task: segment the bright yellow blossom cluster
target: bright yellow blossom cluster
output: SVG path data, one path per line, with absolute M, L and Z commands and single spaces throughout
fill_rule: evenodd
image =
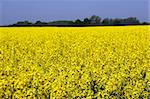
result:
M 10 98 L 13 99 L 48 99 L 52 98 L 61 99 L 71 98 L 78 99 L 84 98 L 88 99 L 92 98 L 99 99 L 103 98 L 108 99 L 139 99 L 145 99 L 150 97 L 150 26 L 127 26 L 123 27 L 67 27 L 63 28 L 59 27 L 8 27 L 0 28 L 0 99 Z

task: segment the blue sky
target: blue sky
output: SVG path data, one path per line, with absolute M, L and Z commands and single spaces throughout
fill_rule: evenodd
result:
M 136 17 L 142 21 L 148 21 L 149 19 L 149 10 L 148 12 L 149 6 L 149 0 L 0 0 L 0 25 L 5 25 L 14 23 L 18 21 L 27 20 L 34 22 L 38 20 L 44 21 L 63 20 L 69 20 L 82 19 L 86 17 L 88 17 L 94 14 L 95 15 L 97 15 L 103 18 L 124 18 L 129 17 L 131 16 Z

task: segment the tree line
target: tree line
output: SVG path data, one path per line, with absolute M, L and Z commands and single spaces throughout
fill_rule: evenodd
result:
M 113 18 L 115 19 L 110 18 L 106 18 L 102 19 L 101 17 L 94 15 L 92 15 L 92 16 L 88 18 L 84 18 L 83 20 L 79 19 L 73 21 L 63 20 L 48 22 L 37 21 L 34 23 L 27 21 L 20 21 L 10 26 L 111 26 L 126 25 L 147 25 L 150 23 L 146 22 L 140 22 L 136 17 L 120 18 Z

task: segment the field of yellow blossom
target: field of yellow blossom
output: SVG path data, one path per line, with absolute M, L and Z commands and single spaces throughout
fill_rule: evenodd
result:
M 119 26 L 115 27 L 110 27 L 6 27 L 0 28 L 0 99 L 48 99 L 53 98 L 60 99 L 79 99 L 83 98 L 90 99 L 92 98 L 97 99 L 103 98 L 108 99 L 147 99 L 150 95 L 150 26 L 125 26 L 123 27 Z

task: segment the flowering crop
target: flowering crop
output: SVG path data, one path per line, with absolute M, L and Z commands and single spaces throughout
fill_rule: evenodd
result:
M 13 27 L 9 28 L 0 28 L 0 99 L 7 98 L 15 98 L 19 99 L 26 98 L 41 98 L 41 99 L 45 98 L 49 99 L 50 98 L 79 98 L 105 98 L 107 99 L 120 98 L 124 99 L 129 98 L 148 98 L 150 95 L 150 31 L 149 26 L 126 26 L 124 27 L 87 27 L 75 28 L 39 27 L 23 27 L 17 28 Z

